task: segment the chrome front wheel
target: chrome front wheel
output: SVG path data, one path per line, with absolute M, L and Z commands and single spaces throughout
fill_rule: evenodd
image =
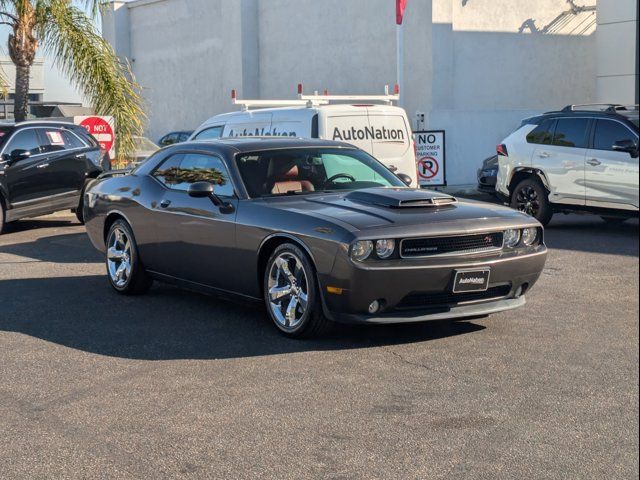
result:
M 292 252 L 282 252 L 271 263 L 267 282 L 269 306 L 271 313 L 280 326 L 286 329 L 294 329 L 300 325 L 307 311 L 308 307 L 309 283 L 307 279 L 307 273 L 300 258 Z

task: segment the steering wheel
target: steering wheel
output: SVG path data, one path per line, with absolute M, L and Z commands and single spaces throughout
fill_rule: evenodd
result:
M 334 184 L 337 179 L 341 178 L 345 178 L 351 181 L 352 182 L 356 182 L 356 178 L 351 175 L 346 173 L 339 173 L 335 175 L 334 175 L 325 181 L 324 186 L 323 184 L 323 189 L 327 189 L 330 185 Z

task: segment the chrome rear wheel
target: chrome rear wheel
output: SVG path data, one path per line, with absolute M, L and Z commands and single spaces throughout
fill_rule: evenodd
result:
M 124 288 L 127 284 L 131 276 L 132 269 L 131 258 L 131 241 L 126 231 L 122 228 L 118 226 L 111 231 L 108 241 L 107 262 L 108 272 L 112 283 L 118 288 Z
M 144 294 L 151 287 L 153 280 L 147 273 L 140 259 L 137 244 L 129 224 L 123 219 L 118 219 L 112 224 L 106 237 L 106 265 L 109 282 L 118 293 L 128 295 Z

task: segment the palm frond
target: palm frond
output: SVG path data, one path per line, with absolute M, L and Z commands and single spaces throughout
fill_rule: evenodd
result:
M 41 4 L 41 8 L 37 9 L 38 22 L 37 35 L 44 50 L 51 56 L 58 67 L 78 89 L 82 91 L 94 107 L 97 115 L 109 115 L 114 117 L 120 155 L 127 155 L 134 151 L 135 147 L 132 137 L 141 134 L 145 117 L 139 92 L 140 88 L 135 82 L 129 65 L 121 62 L 111 47 L 100 35 L 90 17 L 80 9 L 72 5 L 66 0 L 50 0 Z

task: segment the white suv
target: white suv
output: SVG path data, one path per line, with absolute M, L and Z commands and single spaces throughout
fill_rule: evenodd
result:
M 506 138 L 497 148 L 499 167 L 496 190 L 512 207 L 528 213 L 544 224 L 548 223 L 555 212 L 582 211 L 598 214 L 608 221 L 623 221 L 638 214 L 639 201 L 638 122 L 638 107 L 625 107 L 618 105 L 609 105 L 601 110 L 594 110 L 590 106 L 569 106 L 560 111 L 548 113 L 524 120 L 520 128 Z

